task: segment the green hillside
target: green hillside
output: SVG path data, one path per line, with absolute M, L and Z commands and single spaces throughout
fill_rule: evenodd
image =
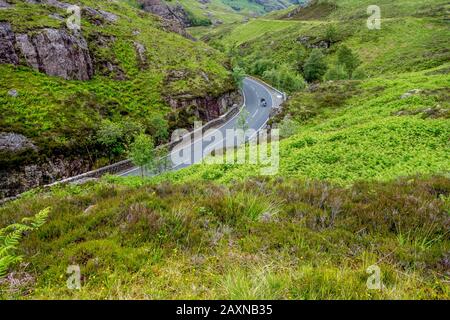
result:
M 292 136 L 280 142 L 280 175 L 331 180 L 346 184 L 365 179 L 387 180 L 418 173 L 444 173 L 449 171 L 450 158 L 448 137 L 450 133 L 449 108 L 450 85 L 448 39 L 450 35 L 448 24 L 441 15 L 441 6 L 438 0 L 434 6 L 428 6 L 429 17 L 422 14 L 423 3 L 406 1 L 412 15 L 407 17 L 403 16 L 407 11 L 401 6 L 396 9 L 401 18 L 390 18 L 382 21 L 381 30 L 369 30 L 364 19 L 337 21 L 322 20 L 304 21 L 256 19 L 230 29 L 219 29 L 204 38 L 211 44 L 229 52 L 235 62 L 251 73 L 262 78 L 278 87 L 283 84 L 272 81 L 270 75 L 282 67 L 298 77 L 303 77 L 303 65 L 315 46 L 325 43 L 328 48 L 323 48 L 324 59 L 330 69 L 336 63 L 339 47 L 347 46 L 359 57 L 363 79 L 322 82 L 300 91 L 292 90 L 290 100 L 284 105 L 282 113 L 272 120 L 273 124 L 289 122 Z M 226 182 L 259 174 L 258 166 L 222 166 L 198 165 L 176 173 L 169 173 L 167 177 L 175 181 L 197 179 L 211 179 Z M 333 17 L 349 18 L 343 13 L 357 11 L 356 2 L 337 0 L 339 11 L 332 13 Z M 418 92 L 406 98 L 401 97 L 415 88 Z M 386 8 L 394 10 L 393 5 L 386 2 Z M 168 179 L 165 175 L 157 180 Z
M 70 184 L 29 191 L 19 199 L 0 206 L 0 227 L 5 227 L 50 207 L 46 224 L 26 234 L 13 256 L 23 255 L 24 264 L 14 263 L 8 269 L 18 281 L 0 279 L 0 297 L 8 299 L 390 299 L 450 299 L 450 140 L 450 66 L 448 6 L 446 1 L 382 1 L 378 3 L 382 11 L 381 30 L 369 30 L 366 26 L 368 1 L 349 0 L 319 1 L 287 17 L 290 9 L 240 23 L 230 23 L 198 31 L 204 42 L 189 43 L 190 55 L 207 49 L 211 56 L 179 61 L 196 71 L 206 66 L 216 78 L 216 89 L 226 84 L 230 73 L 219 62 L 227 61 L 287 92 L 289 98 L 268 122 L 271 127 L 280 129 L 279 152 L 279 169 L 274 176 L 261 176 L 262 165 L 242 164 L 197 164 L 181 170 L 146 178 L 109 176 L 82 184 Z M 66 284 L 68 265 L 79 265 L 83 276 L 81 290 L 68 290 Z M 373 268 L 380 270 L 381 282 L 379 289 L 368 289 L 368 276 Z M 20 69 L 29 85 L 46 76 Z M 104 85 L 104 81 L 94 79 L 84 85 Z M 188 41 L 173 34 L 175 43 Z M 242 152 L 255 147 L 247 145 L 236 152 Z
M 105 10 L 118 16 L 116 22 L 103 21 L 101 25 L 86 14 L 82 14 L 82 34 L 88 42 L 96 67 L 94 77 L 88 81 L 65 80 L 57 77 L 52 77 L 24 66 L 0 65 L 0 113 L 0 131 L 19 133 L 33 140 L 40 151 L 39 157 L 61 154 L 99 158 L 102 165 L 106 160 L 101 158 L 109 155 L 96 143 L 96 134 L 103 119 L 131 128 L 141 127 L 152 135 L 170 128 L 169 119 L 178 117 L 167 104 L 167 98 L 188 95 L 195 97 L 218 96 L 234 87 L 228 67 L 228 60 L 224 55 L 201 42 L 194 42 L 164 29 L 159 18 L 132 7 L 127 1 L 107 2 L 87 1 L 66 1 Z M 14 32 L 33 34 L 43 28 L 65 28 L 65 20 L 53 19 L 50 15 L 67 17 L 65 10 L 50 6 L 31 4 L 24 1 L 14 1 L 14 5 L 0 11 L 0 21 L 10 21 Z M 2 166 L 14 166 L 36 160 L 37 155 L 26 155 L 1 157 Z M 145 48 L 145 65 L 141 65 L 135 47 L 137 42 Z M 181 71 L 184 75 L 180 78 L 170 78 L 173 71 Z M 15 89 L 19 94 L 15 97 L 7 93 Z M 118 149 L 118 154 L 123 157 L 123 153 Z

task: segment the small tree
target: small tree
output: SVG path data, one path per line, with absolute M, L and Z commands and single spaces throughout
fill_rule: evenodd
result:
M 272 60 L 268 59 L 257 59 L 252 65 L 251 69 L 253 74 L 261 76 L 264 72 L 273 68 L 274 64 Z
M 232 74 L 234 82 L 240 87 L 242 87 L 243 79 L 244 79 L 246 74 L 245 73 L 244 69 L 238 66 L 237 66 L 233 68 Z
M 275 86 L 284 90 L 291 92 L 297 91 L 302 89 L 305 87 L 305 83 L 303 77 L 290 67 L 286 64 L 282 64 L 276 69 L 274 68 L 263 73 L 264 78 Z
M 123 145 L 121 141 L 123 134 L 123 128 L 117 123 L 113 122 L 109 120 L 103 120 L 100 124 L 99 128 L 96 135 L 97 137 L 97 141 L 108 149 L 108 154 L 119 154 L 124 151 Z
M 248 109 L 243 109 L 240 114 L 237 120 L 236 124 L 236 128 L 242 130 L 243 132 L 243 137 L 241 138 L 245 139 L 245 134 L 249 127 L 248 123 L 248 119 L 249 113 L 247 110 Z
M 338 49 L 337 56 L 337 63 L 343 66 L 351 79 L 353 74 L 353 73 L 356 68 L 361 64 L 361 62 L 356 54 L 353 53 L 351 49 L 344 45 Z
M 323 53 L 318 49 L 313 49 L 310 55 L 303 66 L 304 74 L 305 79 L 309 82 L 320 81 L 326 72 L 327 70 L 327 65 L 324 59 Z
M 141 171 L 141 177 L 144 178 L 144 170 L 145 168 L 149 169 L 153 169 L 155 164 L 155 150 L 153 140 L 150 136 L 141 133 L 135 137 L 134 141 L 131 145 L 129 155 L 132 161 L 135 165 L 140 167 Z
M 349 76 L 344 67 L 343 66 L 338 64 L 330 68 L 324 76 L 325 80 L 344 80 L 349 78 Z
M 115 155 L 119 155 L 125 152 L 128 148 L 134 136 L 143 130 L 143 128 L 141 124 L 130 119 L 124 119 L 118 122 L 114 122 L 108 119 L 102 121 L 96 134 L 97 142 L 105 146 L 108 152 L 108 156 Z

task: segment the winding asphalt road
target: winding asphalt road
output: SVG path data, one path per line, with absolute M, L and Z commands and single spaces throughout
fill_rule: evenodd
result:
M 187 144 L 182 142 L 173 149 L 169 155 L 169 170 L 179 170 L 192 164 L 201 162 L 204 157 L 209 154 L 215 149 L 220 149 L 225 146 L 225 137 L 228 129 L 232 130 L 237 128 L 237 123 L 240 112 L 225 123 L 215 129 L 221 132 L 217 135 L 209 130 L 204 133 L 203 137 L 196 139 L 195 135 L 192 141 Z M 283 97 L 280 93 L 258 81 L 248 77 L 243 80 L 244 105 L 243 109 L 247 109 L 248 115 L 247 120 L 248 128 L 258 131 L 264 128 L 269 118 L 270 114 L 272 108 L 277 108 L 283 101 Z M 187 152 L 191 152 L 191 156 L 188 163 L 184 163 L 174 164 L 171 159 L 174 154 L 182 155 Z M 121 176 L 133 176 L 140 175 L 140 168 L 136 167 L 119 174 Z M 266 107 L 261 106 L 261 98 L 263 98 L 268 102 Z M 242 143 L 236 140 L 235 145 Z M 254 138 L 250 135 L 249 139 Z

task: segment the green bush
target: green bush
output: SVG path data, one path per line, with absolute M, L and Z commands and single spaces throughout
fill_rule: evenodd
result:
M 348 74 L 351 79 L 353 74 L 353 73 L 357 67 L 361 64 L 361 62 L 357 55 L 351 49 L 344 45 L 338 49 L 337 56 L 337 64 L 343 66 L 345 70 Z
M 313 49 L 310 55 L 303 66 L 303 73 L 305 78 L 308 82 L 321 81 L 327 70 L 327 65 L 325 61 L 323 53 L 320 49 Z
M 263 78 L 271 83 L 276 87 L 280 89 L 285 91 L 292 92 L 300 90 L 305 88 L 305 84 L 304 80 L 301 75 L 294 71 L 286 64 L 281 64 L 278 68 L 274 68 L 270 70 L 264 72 Z
M 345 80 L 349 78 L 349 76 L 345 69 L 342 65 L 337 64 L 328 69 L 324 77 L 324 79 L 328 81 L 331 80 Z

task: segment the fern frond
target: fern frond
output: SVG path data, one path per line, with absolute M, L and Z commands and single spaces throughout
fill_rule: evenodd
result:
M 21 261 L 23 256 L 15 256 L 14 253 L 17 247 L 25 232 L 34 230 L 42 226 L 45 222 L 47 218 L 51 208 L 47 208 L 37 213 L 33 218 L 26 218 L 22 219 L 22 223 L 18 223 L 12 224 L 4 228 L 0 229 L 0 278 L 5 276 L 10 266 Z

